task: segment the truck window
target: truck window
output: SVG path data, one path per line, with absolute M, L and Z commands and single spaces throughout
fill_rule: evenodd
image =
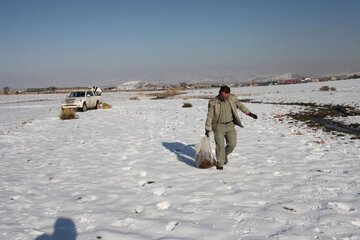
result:
M 85 92 L 72 92 L 69 97 L 85 97 Z

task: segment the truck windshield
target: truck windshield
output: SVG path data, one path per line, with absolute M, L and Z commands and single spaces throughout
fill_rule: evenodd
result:
M 68 96 L 71 97 L 85 97 L 85 92 L 73 92 Z

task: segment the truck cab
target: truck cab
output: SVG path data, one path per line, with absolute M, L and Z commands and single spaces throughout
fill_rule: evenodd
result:
M 61 107 L 62 109 L 71 108 L 83 111 L 84 112 L 88 110 L 89 109 L 99 109 L 100 107 L 101 100 L 101 96 L 95 95 L 94 91 L 88 90 L 85 90 L 81 91 L 75 91 L 70 93 L 63 102 Z

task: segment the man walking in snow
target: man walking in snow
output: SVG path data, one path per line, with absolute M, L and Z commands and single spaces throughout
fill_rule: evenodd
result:
M 235 129 L 235 125 L 243 127 L 240 120 L 237 110 L 238 109 L 247 115 L 257 120 L 257 115 L 251 113 L 249 109 L 237 99 L 235 95 L 230 94 L 230 88 L 226 85 L 221 87 L 218 96 L 215 97 L 209 100 L 207 117 L 205 125 L 205 135 L 209 138 L 209 134 L 212 130 L 214 133 L 214 137 L 216 145 L 216 156 L 217 160 L 216 167 L 219 171 L 223 169 L 223 165 L 228 162 L 227 157 L 234 149 L 236 145 L 237 139 L 237 134 Z M 225 143 L 224 138 L 226 141 L 226 148 Z

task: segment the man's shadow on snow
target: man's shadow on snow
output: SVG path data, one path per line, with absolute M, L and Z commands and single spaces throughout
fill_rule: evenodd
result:
M 54 226 L 54 231 L 52 235 L 46 234 L 44 234 L 36 238 L 35 240 L 76 240 L 77 234 L 77 232 L 75 224 L 71 219 L 65 218 L 58 218 L 55 223 Z
M 195 160 L 194 161 L 195 153 L 194 145 L 186 145 L 180 142 L 162 142 L 162 145 L 171 152 L 175 153 L 177 157 L 178 160 L 192 167 L 196 167 Z

